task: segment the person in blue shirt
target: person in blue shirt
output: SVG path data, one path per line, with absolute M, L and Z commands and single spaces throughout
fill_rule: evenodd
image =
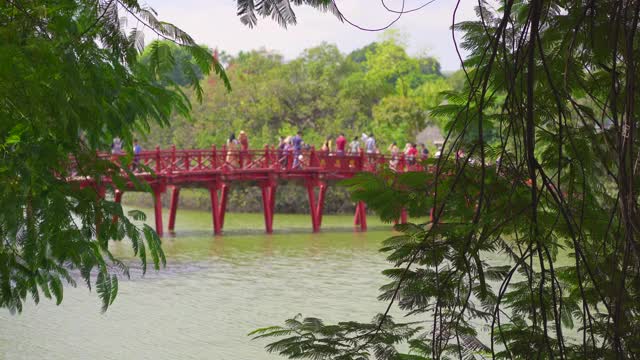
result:
M 302 139 L 302 132 L 300 131 L 299 130 L 295 136 L 294 136 L 292 140 L 295 152 L 296 151 L 301 151 L 302 147 L 303 140 Z
M 422 143 L 420 144 L 421 150 L 421 154 L 420 152 L 421 158 L 421 160 L 425 160 L 428 159 L 429 155 L 429 151 L 427 147 L 426 147 L 424 143 Z
M 300 162 L 302 146 L 303 145 L 302 132 L 298 131 L 296 135 L 294 136 L 292 140 L 294 151 L 294 157 L 293 168 L 297 168 L 300 167 Z
M 141 146 L 139 144 L 137 139 L 134 139 L 133 144 L 133 151 L 134 155 L 133 164 L 133 169 L 134 171 L 138 170 L 139 166 L 140 158 L 140 154 L 142 150 Z

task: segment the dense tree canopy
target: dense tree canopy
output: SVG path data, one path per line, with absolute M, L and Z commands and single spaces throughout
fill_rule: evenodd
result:
M 101 175 L 119 173 L 117 164 L 97 159 L 96 151 L 108 149 L 113 137 L 119 137 L 130 144 L 133 132 L 148 129 L 151 124 L 166 124 L 176 112 L 188 118 L 191 102 L 177 85 L 188 85 L 196 95 L 201 92 L 195 67 L 202 73 L 209 73 L 212 67 L 226 80 L 221 66 L 213 60 L 210 52 L 196 45 L 191 37 L 171 24 L 159 21 L 154 11 L 133 0 L 85 1 L 60 0 L 56 1 L 4 1 L 0 5 L 0 177 L 0 307 L 21 312 L 23 301 L 29 296 L 37 303 L 42 296 L 63 301 L 63 283 L 75 285 L 73 271 L 90 287 L 95 286 L 105 309 L 114 301 L 118 288 L 117 274 L 128 274 L 127 266 L 111 255 L 108 241 L 128 238 L 146 271 L 148 259 L 157 269 L 164 260 L 159 238 L 150 227 L 132 222 L 145 217 L 137 211 L 124 216 L 121 206 L 103 198 Z M 148 61 L 138 61 L 144 45 L 142 26 L 161 37 L 183 46 L 192 61 L 180 65 L 168 49 L 174 47 L 166 42 L 155 43 L 147 50 Z M 96 186 L 81 188 L 72 180 L 83 177 L 98 179 Z M 177 81 L 166 76 L 166 69 L 182 66 L 183 79 Z M 134 19 L 141 26 L 125 33 L 123 23 L 127 18 Z M 114 177 L 117 185 L 125 180 Z M 119 221 L 108 221 L 115 215 Z
M 341 132 L 353 136 L 373 130 L 381 143 L 416 141 L 415 137 L 430 121 L 443 126 L 436 118 L 430 117 L 428 110 L 443 100 L 442 92 L 454 87 L 439 71 L 440 65 L 434 58 L 423 56 L 410 56 L 398 36 L 393 33 L 348 55 L 341 53 L 335 45 L 323 44 L 307 49 L 296 58 L 288 61 L 278 54 L 267 50 L 254 50 L 227 57 L 227 73 L 233 84 L 233 92 L 229 93 L 216 80 L 204 83 L 204 101 L 194 106 L 190 121 L 176 115 L 172 120 L 172 126 L 163 129 L 155 128 L 145 139 L 144 144 L 148 147 L 175 145 L 181 147 L 209 147 L 213 144 L 222 145 L 231 132 L 247 131 L 253 148 L 277 144 L 279 137 L 293 134 L 302 129 L 306 143 L 319 147 L 327 136 L 335 137 Z M 172 69 L 168 74 L 174 77 Z

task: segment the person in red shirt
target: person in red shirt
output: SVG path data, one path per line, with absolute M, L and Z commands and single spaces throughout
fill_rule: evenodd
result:
M 416 159 L 418 154 L 417 145 L 414 143 L 412 143 L 406 153 L 407 157 L 407 160 L 409 165 L 413 165 L 416 163 Z
M 340 134 L 336 140 L 336 150 L 338 155 L 345 155 L 346 139 L 343 133 L 340 133 Z

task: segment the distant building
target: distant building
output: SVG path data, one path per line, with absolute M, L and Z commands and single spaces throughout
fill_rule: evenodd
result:
M 437 147 L 436 142 L 443 142 L 444 138 L 441 133 L 439 128 L 434 125 L 429 125 L 416 136 L 416 143 L 423 143 L 430 148 Z

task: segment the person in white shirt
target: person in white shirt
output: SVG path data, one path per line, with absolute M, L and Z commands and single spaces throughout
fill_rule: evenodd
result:
M 357 135 L 349 145 L 350 153 L 353 154 L 358 154 L 360 151 L 360 144 Z
M 365 149 L 366 153 L 371 154 L 377 153 L 376 152 L 376 141 L 374 136 L 372 132 L 370 135 L 363 134 L 362 138 L 363 138 L 365 145 Z
M 111 151 L 112 154 L 117 155 L 121 154 L 123 153 L 122 148 L 122 141 L 119 137 L 115 137 L 112 142 Z

